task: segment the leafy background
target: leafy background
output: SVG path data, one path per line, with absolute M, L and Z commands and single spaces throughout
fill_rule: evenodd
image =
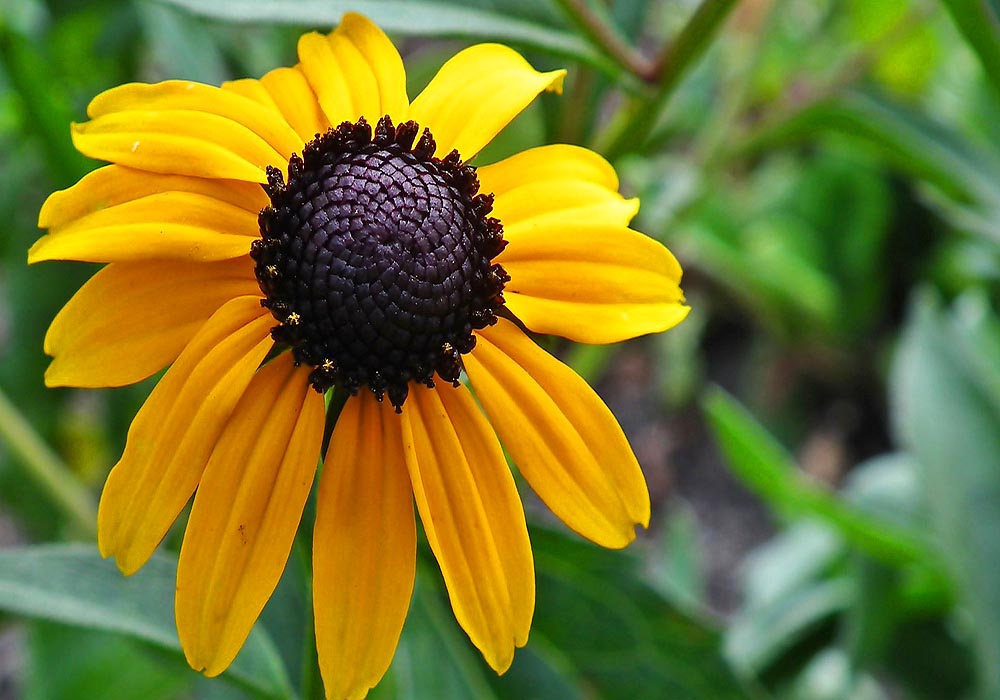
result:
M 54 314 L 93 269 L 81 264 L 24 265 L 40 204 L 50 191 L 68 186 L 95 165 L 72 151 L 68 127 L 95 93 L 125 81 L 188 78 L 214 83 L 291 63 L 300 30 L 331 27 L 347 9 L 367 13 L 400 42 L 413 95 L 456 48 L 481 39 L 512 43 L 540 68 L 568 67 L 565 96 L 540 98 L 482 157 L 485 162 L 546 141 L 580 142 L 607 155 L 621 172 L 624 190 L 643 199 L 637 227 L 667 244 L 682 260 L 692 315 L 675 331 L 620 346 L 580 347 L 545 341 L 595 384 L 621 419 L 644 466 L 655 504 L 651 530 L 626 552 L 600 551 L 566 532 L 526 493 L 538 571 L 538 606 L 530 643 L 503 678 L 489 672 L 453 621 L 434 565 L 424 550 L 411 611 L 392 669 L 373 698 L 659 698 L 713 700 L 939 700 L 1000 698 L 1000 220 L 1000 4 L 994 0 L 508 0 L 341 2 L 333 0 L 0 0 L 0 434 L 0 699 L 117 698 L 308 698 L 308 579 L 307 552 L 297 552 L 245 650 L 221 680 L 207 680 L 188 670 L 179 651 L 171 609 L 178 531 L 139 574 L 127 580 L 95 554 L 92 515 L 101 484 L 150 385 L 99 391 L 45 390 L 42 336 Z

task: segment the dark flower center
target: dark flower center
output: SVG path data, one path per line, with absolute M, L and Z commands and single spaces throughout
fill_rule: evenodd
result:
M 395 127 L 386 115 L 373 130 L 363 118 L 354 123 L 345 122 L 305 145 L 302 157 L 291 156 L 286 184 L 279 169 L 268 167 L 266 191 L 272 203 L 259 213 L 261 236 L 251 247 L 257 280 L 266 298 L 262 302 L 279 323 L 271 331 L 276 342 L 291 346 L 296 361 L 314 367 L 309 380 L 319 393 L 338 386 L 354 394 L 365 385 L 381 400 L 385 394 L 399 412 L 412 381 L 434 386 L 434 375 L 457 385 L 462 368 L 460 356 L 475 346 L 473 331 L 495 323 L 505 282 L 509 279 L 501 266 L 491 262 L 505 246 L 500 221 L 489 216 L 494 196 L 480 193 L 475 168 L 462 163 L 456 150 L 443 159 L 434 157 L 436 145 L 426 128 L 414 146 L 419 126 L 411 121 Z

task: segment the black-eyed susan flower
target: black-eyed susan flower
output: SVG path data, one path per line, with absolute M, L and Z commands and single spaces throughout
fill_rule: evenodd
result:
M 216 87 L 188 82 L 122 85 L 97 96 L 88 107 L 89 122 L 73 126 L 73 142 L 83 154 L 112 163 L 47 199 L 38 224 L 49 230 L 28 253 L 30 262 L 58 259 L 107 263 L 56 316 L 46 338 L 47 384 L 100 388 L 134 383 L 168 367 L 131 425 L 124 453 L 107 480 L 99 510 L 99 549 L 128 575 L 143 566 L 193 494 L 194 499 L 179 558 L 176 599 L 177 629 L 189 663 L 210 675 L 222 672 L 236 655 L 283 571 L 319 461 L 328 389 L 349 395 L 335 426 L 322 469 L 314 530 L 314 612 L 320 665 L 329 698 L 362 697 L 385 674 L 399 637 L 414 583 L 416 537 L 414 501 L 459 622 L 490 665 L 502 673 L 528 637 L 534 602 L 533 562 L 523 511 L 501 443 L 535 492 L 572 529 L 604 547 L 624 547 L 649 517 L 649 498 L 639 466 L 613 415 L 582 379 L 531 341 L 524 329 L 587 343 L 609 343 L 669 328 L 684 318 L 678 263 L 664 247 L 627 227 L 639 204 L 620 196 L 615 172 L 598 154 L 568 145 L 543 146 L 477 169 L 468 162 L 543 90 L 559 90 L 564 71 L 536 72 L 516 51 L 494 44 L 473 46 L 451 58 L 412 103 L 407 97 L 401 57 L 382 31 L 360 16 L 347 15 L 335 33 L 303 35 L 298 44 L 299 65 Z

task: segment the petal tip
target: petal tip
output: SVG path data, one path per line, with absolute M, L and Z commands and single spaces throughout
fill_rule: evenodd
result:
M 567 73 L 567 69 L 560 69 L 542 74 L 550 79 L 545 89 L 547 92 L 553 92 L 558 95 L 562 94 L 564 82 Z
M 383 33 L 380 27 L 373 22 L 366 16 L 357 12 L 349 11 L 343 15 L 337 29 L 342 30 L 348 33 L 352 33 L 359 30 L 364 31 L 376 31 L 379 33 Z
M 27 253 L 27 263 L 29 265 L 48 260 L 44 253 L 44 249 L 46 246 L 46 240 L 48 237 L 47 235 L 41 237 L 32 244 Z
M 44 372 L 44 385 L 49 388 L 53 388 L 66 386 L 64 378 L 61 377 L 55 359 Z M 103 556 L 107 556 L 107 554 L 102 554 Z M 45 353 L 48 353 L 47 348 Z

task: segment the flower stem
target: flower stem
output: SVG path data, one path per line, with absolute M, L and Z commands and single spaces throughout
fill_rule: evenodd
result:
M 6 445 L 15 459 L 24 469 L 26 473 L 45 493 L 79 532 L 92 537 L 96 532 L 96 509 L 89 491 L 55 453 L 45 443 L 5 394 L 0 389 L 0 442 Z
M 305 582 L 304 596 L 307 602 L 305 620 L 305 627 L 303 631 L 303 645 L 301 675 L 301 700 L 325 700 L 325 693 L 318 662 L 312 601 L 312 523 L 315 519 L 315 488 L 314 488 L 298 531 L 294 546 L 294 560 L 300 568 L 300 580 Z
M 303 651 L 302 700 L 325 700 L 324 688 L 318 663 L 318 656 L 316 646 L 313 617 L 310 613 L 305 636 L 305 647 Z
M 640 146 L 652 132 L 681 79 L 708 47 L 725 20 L 736 5 L 738 0 L 703 0 L 674 40 L 668 44 L 654 64 L 652 73 L 656 81 L 656 90 L 651 99 L 636 102 L 629 117 L 612 137 L 604 153 L 613 160 Z
M 622 37 L 610 22 L 601 17 L 585 0 L 557 0 L 566 13 L 588 36 L 594 43 L 623 68 L 644 81 L 653 81 L 655 73 L 653 64 Z

